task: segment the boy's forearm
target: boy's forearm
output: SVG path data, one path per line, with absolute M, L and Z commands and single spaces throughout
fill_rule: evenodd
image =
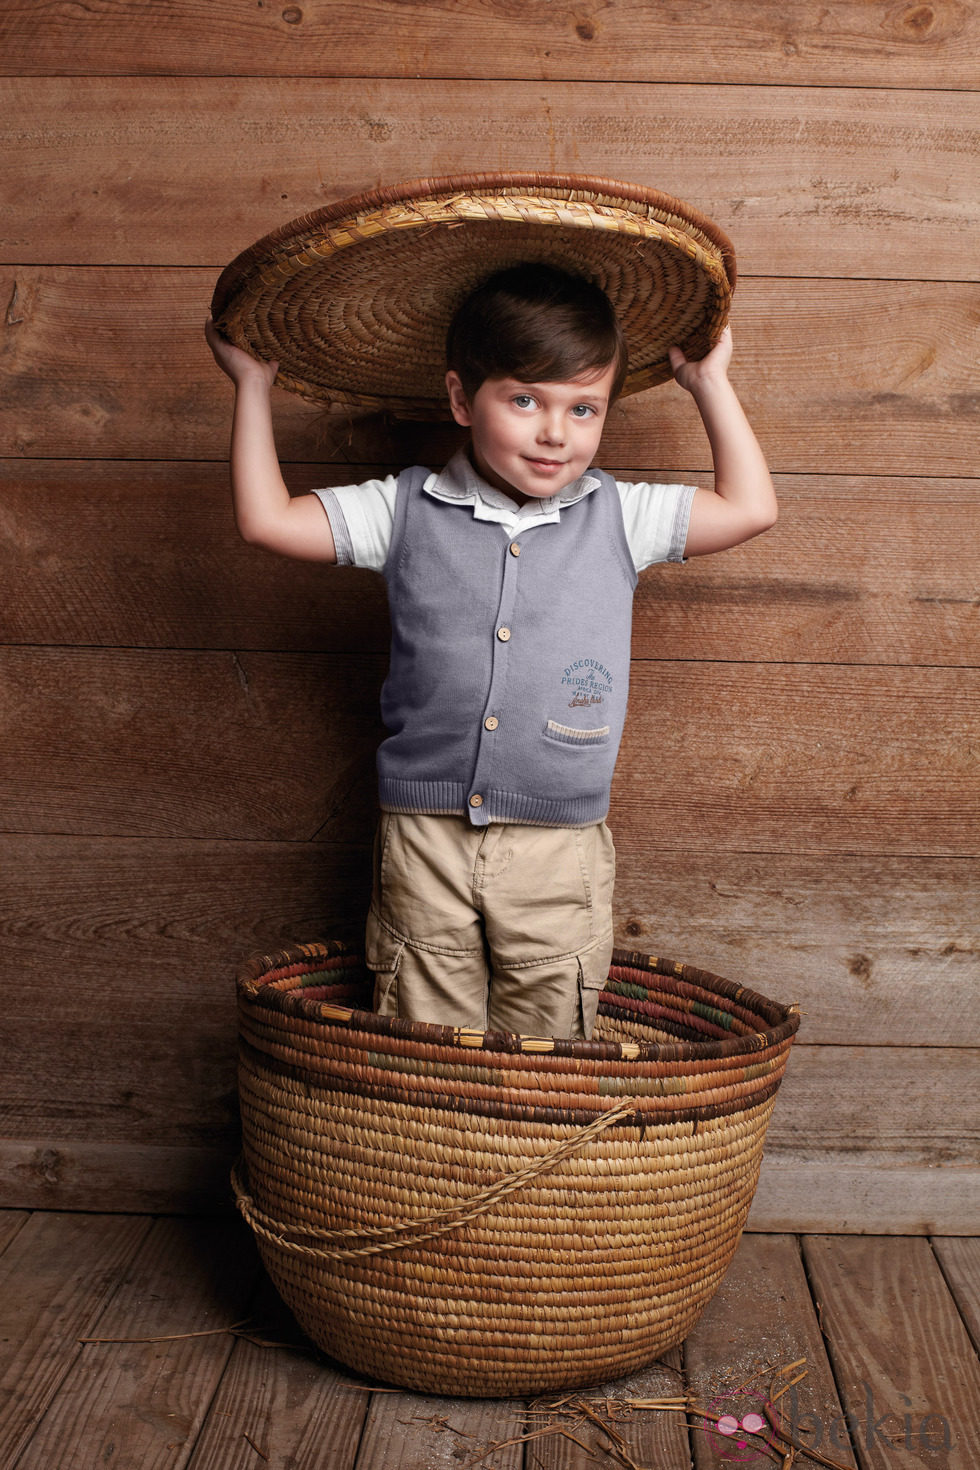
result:
M 273 432 L 271 390 L 277 374 L 277 363 L 257 360 L 228 340 L 209 318 L 205 325 L 205 337 L 219 367 L 234 384 L 235 396 L 230 457 L 234 512 L 238 531 L 247 542 L 279 553 L 308 560 L 335 562 L 337 555 L 329 520 L 317 495 L 291 497 L 281 473 Z
M 770 528 L 777 520 L 778 508 L 771 476 L 761 448 L 728 377 L 700 384 L 693 392 L 710 445 L 715 478 L 714 491 L 699 494 L 687 550 L 690 555 L 721 549 L 744 541 Z
M 697 401 L 711 449 L 715 476 L 715 493 L 730 503 L 742 505 L 747 510 L 758 509 L 762 520 L 776 508 L 775 495 L 769 470 L 760 445 L 731 383 L 726 379 L 720 383 L 713 383 L 700 391 Z
M 778 515 L 774 488 L 764 456 L 727 374 L 733 350 L 731 329 L 727 325 L 713 348 L 703 359 L 690 361 L 678 346 L 668 349 L 675 380 L 693 396 L 709 440 L 715 475 L 714 491 L 697 490 L 692 504 L 685 554 L 691 556 L 722 550 L 754 537 L 774 524 Z
M 275 444 L 269 387 L 257 378 L 250 378 L 237 385 L 231 439 L 230 468 L 235 519 L 239 532 L 245 540 L 255 544 L 267 543 L 270 523 L 283 514 L 291 498 L 282 476 Z

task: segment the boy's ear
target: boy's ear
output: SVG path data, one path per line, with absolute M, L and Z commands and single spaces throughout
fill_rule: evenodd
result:
M 456 422 L 462 426 L 471 426 L 472 416 L 468 400 L 459 375 L 455 370 L 449 370 L 446 375 L 446 384 L 452 415 Z

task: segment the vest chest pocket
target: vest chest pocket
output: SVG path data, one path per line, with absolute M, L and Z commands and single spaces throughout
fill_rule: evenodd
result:
M 547 738 L 561 745 L 584 748 L 593 748 L 609 743 L 612 728 L 608 725 L 593 729 L 579 729 L 561 724 L 552 720 L 548 720 L 544 732 Z

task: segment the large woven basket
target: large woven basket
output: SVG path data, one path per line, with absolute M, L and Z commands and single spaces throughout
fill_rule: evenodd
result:
M 212 317 L 229 340 L 263 360 L 279 361 L 278 385 L 320 405 L 350 413 L 383 409 L 407 418 L 449 418 L 444 382 L 446 328 L 459 302 L 494 270 L 526 261 L 546 262 L 587 276 L 607 291 L 627 334 L 630 363 L 623 393 L 632 393 L 671 379 L 668 349 L 673 343 L 700 359 L 718 339 L 727 318 L 736 279 L 735 254 L 727 235 L 695 207 L 655 189 L 592 176 L 507 172 L 416 179 L 346 198 L 282 225 L 243 251 L 220 275 L 212 299 Z
M 252 961 L 239 979 L 240 1081 L 245 1156 L 233 1176 L 239 1207 L 255 1231 L 266 1269 L 305 1332 L 332 1357 L 373 1378 L 427 1392 L 474 1396 L 519 1395 L 594 1384 L 637 1369 L 686 1336 L 719 1284 L 737 1245 L 757 1182 L 764 1136 L 799 1018 L 795 1011 L 693 967 L 616 951 L 592 1042 L 521 1038 L 382 1018 L 369 1012 L 371 980 L 352 951 L 328 942 Z

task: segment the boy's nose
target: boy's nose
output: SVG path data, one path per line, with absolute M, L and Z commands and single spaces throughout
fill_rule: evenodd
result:
M 563 425 L 563 418 L 557 414 L 545 418 L 540 426 L 539 439 L 543 442 L 551 444 L 561 444 L 564 438 Z

